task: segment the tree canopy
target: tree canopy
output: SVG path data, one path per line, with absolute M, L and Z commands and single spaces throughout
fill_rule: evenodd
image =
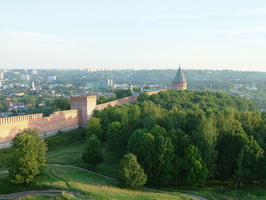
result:
M 99 119 L 99 124 L 102 128 L 102 132 L 103 136 L 101 142 L 109 141 L 109 145 L 127 145 L 126 149 L 117 148 L 117 151 L 136 155 L 140 164 L 147 175 L 147 184 L 161 186 L 175 185 L 184 184 L 192 186 L 202 186 L 206 180 L 214 179 L 232 181 L 236 186 L 245 181 L 265 181 L 265 173 L 260 170 L 265 168 L 266 134 L 266 114 L 257 110 L 256 106 L 250 100 L 228 95 L 218 92 L 180 91 L 169 90 L 150 96 L 144 93 L 140 95 L 137 101 L 133 104 L 125 104 L 114 107 L 107 107 L 106 109 L 94 112 L 94 117 Z

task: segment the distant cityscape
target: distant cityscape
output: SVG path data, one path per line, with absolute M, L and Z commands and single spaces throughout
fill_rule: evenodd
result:
M 170 84 L 174 77 L 176 70 L 139 70 L 127 69 L 123 70 L 106 68 L 100 69 L 44 69 L 3 69 L 0 74 L 0 93 L 1 97 L 0 108 L 0 117 L 6 117 L 12 115 L 27 114 L 29 109 L 33 110 L 33 107 L 44 108 L 50 105 L 55 98 L 68 98 L 72 95 L 88 94 L 93 94 L 99 97 L 104 96 L 109 97 L 113 95 L 116 89 L 130 89 L 135 94 L 141 91 L 148 91 L 171 88 Z M 183 71 L 188 82 L 187 89 L 191 90 L 210 91 L 217 91 L 226 93 L 230 95 L 236 95 L 253 100 L 262 111 L 266 110 L 266 104 L 265 100 L 266 94 L 266 82 L 265 78 L 266 73 L 233 71 L 225 70 L 188 70 L 184 69 Z

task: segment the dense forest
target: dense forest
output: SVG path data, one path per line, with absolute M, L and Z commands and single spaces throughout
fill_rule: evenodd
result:
M 150 96 L 143 92 L 134 104 L 129 104 L 119 105 L 115 107 L 109 107 L 101 111 L 95 111 L 93 117 L 88 120 L 86 131 L 88 141 L 93 141 L 96 134 L 99 141 L 109 145 L 111 151 L 123 153 L 124 154 L 131 153 L 137 157 L 137 161 L 141 166 L 147 175 L 147 184 L 153 186 L 173 186 L 177 185 L 200 186 L 204 186 L 205 181 L 212 180 L 228 181 L 237 187 L 244 182 L 252 182 L 265 183 L 266 177 L 266 160 L 265 156 L 266 144 L 266 112 L 261 112 L 257 109 L 255 104 L 249 100 L 234 96 L 229 96 L 220 92 L 179 91 L 169 90 Z

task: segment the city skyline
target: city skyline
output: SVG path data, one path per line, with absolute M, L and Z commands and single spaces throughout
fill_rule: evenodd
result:
M 221 70 L 225 69 L 247 71 L 266 71 L 266 3 L 260 0 L 248 1 L 215 1 L 207 0 L 197 2 L 193 1 L 176 1 L 172 0 L 164 1 L 141 1 L 113 0 L 91 1 L 82 0 L 72 1 L 68 0 L 44 1 L 33 2 L 28 0 L 14 1 L 6 1 L 0 0 L 0 68 L 97 68 L 160 69 L 177 69 L 180 63 L 183 69 L 208 69 Z

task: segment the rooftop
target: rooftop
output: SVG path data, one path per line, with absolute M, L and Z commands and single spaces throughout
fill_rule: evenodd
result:
M 174 82 L 186 82 L 185 76 L 184 75 L 181 69 L 181 68 L 180 66 L 173 81 Z

